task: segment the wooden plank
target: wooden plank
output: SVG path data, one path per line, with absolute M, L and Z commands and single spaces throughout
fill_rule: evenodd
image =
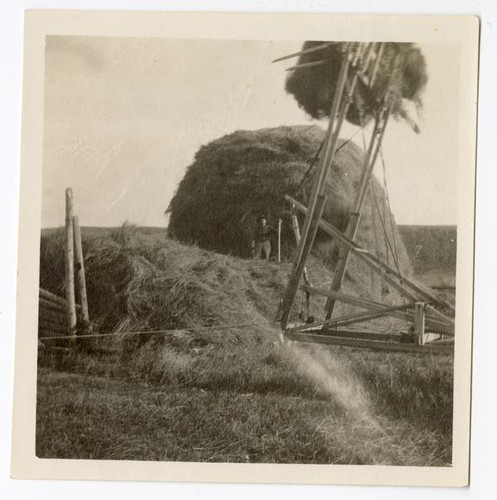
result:
M 56 302 L 53 302 L 44 298 L 40 296 L 39 299 L 39 307 L 42 308 L 50 309 L 55 311 L 59 311 L 64 314 L 66 314 L 66 308 L 60 304 Z
M 415 332 L 417 339 L 418 345 L 424 345 L 425 341 L 424 337 L 425 335 L 425 304 L 422 302 L 416 302 L 415 307 Z
M 68 326 L 71 335 L 75 335 L 77 320 L 75 296 L 74 277 L 74 239 L 73 216 L 73 200 L 72 189 L 68 188 L 66 191 L 66 223 L 65 227 L 66 237 L 66 252 L 65 256 L 66 264 L 65 269 L 66 291 L 67 310 Z
M 327 336 L 340 337 L 361 339 L 387 341 L 400 341 L 405 337 L 399 333 L 389 333 L 368 331 L 358 330 L 353 330 L 331 329 L 324 328 L 319 330 L 319 334 Z
M 412 303 L 407 305 L 396 306 L 385 308 L 383 310 L 368 312 L 363 312 L 358 314 L 343 316 L 338 318 L 326 320 L 293 328 L 287 331 L 302 331 L 322 326 L 332 326 L 336 327 L 351 324 L 363 322 L 389 315 L 392 312 L 398 311 L 412 306 Z
M 66 324 L 61 324 L 57 322 L 49 321 L 50 320 L 40 318 L 38 322 L 38 328 L 43 330 L 56 332 L 58 333 L 65 334 L 69 334 L 69 331 Z
M 382 304 L 358 297 L 356 297 L 331 290 L 325 288 L 309 286 L 310 285 L 302 285 L 302 289 L 310 293 L 334 298 L 336 300 L 370 310 L 381 310 L 389 305 Z
M 296 243 L 298 246 L 301 238 L 300 234 L 300 230 L 297 217 L 293 212 L 291 218 L 292 222 L 292 226 Z M 303 273 L 304 281 L 309 285 L 311 284 L 310 281 L 308 274 L 307 268 L 305 265 Z
M 325 195 L 320 195 L 318 198 L 317 208 L 314 217 L 309 226 L 310 230 L 306 240 L 301 240 L 301 248 L 302 246 L 301 258 L 295 262 L 285 293 L 282 304 L 282 316 L 280 321 L 283 330 L 285 329 L 288 321 L 295 298 L 304 270 L 306 260 L 309 254 L 319 226 L 319 221 L 322 215 L 327 198 Z
M 79 223 L 79 219 L 77 216 L 73 216 L 74 241 L 75 253 L 76 277 L 81 305 L 81 316 L 84 323 L 89 323 L 89 316 L 87 296 L 85 272 L 82 245 L 81 232 Z
M 437 353 L 450 353 L 453 348 L 453 343 L 429 343 L 421 346 L 411 343 L 405 343 L 390 341 L 379 341 L 330 336 L 307 333 L 289 333 L 284 333 L 284 337 L 289 340 L 307 343 L 315 343 L 329 345 L 335 345 L 360 348 L 368 348 L 376 350 L 399 351 L 426 353 L 434 354 Z
M 67 306 L 67 302 L 66 299 L 56 295 L 46 290 L 40 288 L 39 291 L 39 297 L 43 297 L 44 299 L 49 301 L 54 302 L 60 305 L 61 305 L 65 310 Z
M 67 314 L 67 303 L 64 298 L 61 302 L 50 299 L 46 299 L 44 294 L 40 293 L 39 298 L 39 306 L 42 307 L 49 308 L 55 310 L 59 310 L 64 312 L 64 314 Z M 81 306 L 78 304 L 76 304 L 76 309 L 79 314 L 81 311 Z M 58 298 L 57 296 L 54 297 Z
M 66 325 L 67 323 L 67 316 L 65 312 L 66 311 L 56 310 L 40 307 L 39 310 L 39 317 L 48 319 L 56 321 Z

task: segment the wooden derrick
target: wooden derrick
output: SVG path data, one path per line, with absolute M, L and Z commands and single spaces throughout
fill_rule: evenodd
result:
M 283 337 L 291 340 L 360 347 L 427 352 L 441 352 L 453 346 L 453 339 L 444 337 L 454 337 L 454 306 L 436 296 L 424 287 L 358 245 L 355 241 L 364 204 L 390 115 L 390 106 L 386 96 L 382 107 L 376 117 L 371 137 L 364 160 L 362 173 L 346 229 L 341 231 L 322 219 L 325 200 L 323 193 L 326 177 L 337 151 L 338 138 L 350 104 L 353 100 L 356 84 L 359 79 L 371 87 L 375 82 L 384 47 L 384 43 L 344 43 L 343 58 L 332 103 L 327 132 L 315 175 L 307 207 L 290 196 L 285 196 L 292 208 L 292 226 L 297 246 L 293 265 L 280 310 L 280 321 Z M 405 303 L 399 305 L 385 304 L 345 294 L 341 290 L 346 270 L 352 253 L 400 294 Z M 331 285 L 327 288 L 310 284 L 306 266 L 318 228 L 327 233 L 340 245 L 340 254 Z M 306 294 L 307 302 L 312 294 L 326 297 L 325 316 L 324 320 L 309 324 L 289 325 L 289 320 L 296 295 L 300 288 Z M 366 322 L 386 316 L 397 318 L 410 323 L 414 334 L 387 334 L 379 332 L 354 331 L 343 327 Z M 337 300 L 361 308 L 361 312 L 333 319 L 334 307 Z M 307 52 L 324 50 L 329 44 L 325 44 L 277 59 L 281 61 Z M 301 64 L 290 69 L 302 70 L 323 63 L 319 61 L 311 64 Z M 427 331 L 442 335 L 442 340 L 428 341 Z M 296 209 L 306 217 L 301 232 L 298 223 Z

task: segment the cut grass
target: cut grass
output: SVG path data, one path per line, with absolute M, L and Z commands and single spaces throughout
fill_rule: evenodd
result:
M 100 459 L 280 463 L 380 464 L 389 465 L 445 465 L 451 463 L 451 359 L 437 355 L 438 363 L 421 356 L 378 353 L 352 350 L 291 346 L 281 349 L 276 347 L 264 357 L 265 369 L 256 368 L 249 362 L 229 368 L 231 360 L 211 359 L 197 362 L 168 360 L 165 379 L 159 379 L 156 374 L 128 374 L 112 361 L 79 358 L 76 373 L 56 372 L 49 368 L 40 368 L 38 383 L 37 430 L 37 455 L 43 457 Z M 211 367 L 205 373 L 201 366 Z M 397 377 L 406 368 L 404 377 Z

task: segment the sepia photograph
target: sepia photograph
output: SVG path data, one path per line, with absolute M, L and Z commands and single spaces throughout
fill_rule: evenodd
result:
M 30 271 L 29 307 L 17 313 L 34 318 L 21 335 L 31 340 L 35 391 L 34 455 L 39 461 L 130 462 L 355 466 L 358 476 L 367 465 L 371 479 L 380 465 L 440 473 L 459 464 L 457 484 L 468 481 L 469 399 L 472 298 L 475 117 L 463 100 L 476 98 L 476 68 L 467 63 L 477 59 L 478 26 L 469 18 L 456 19 L 471 34 L 468 46 L 446 18 L 420 19 L 416 23 L 436 24 L 447 37 L 366 37 L 378 28 L 375 21 L 362 33 L 342 25 L 336 37 L 286 30 L 282 36 L 235 37 L 211 30 L 211 35 L 163 36 L 49 33 L 43 36 L 42 82 L 38 177 L 30 189 L 37 190 L 39 224 L 30 230 L 30 241 L 37 245 Z M 361 482 L 356 479 L 337 480 L 323 472 L 314 482 Z

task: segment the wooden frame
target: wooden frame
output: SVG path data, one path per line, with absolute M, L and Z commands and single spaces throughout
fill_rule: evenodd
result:
M 383 52 L 383 44 L 346 43 L 344 53 L 331 108 L 328 127 L 307 207 L 287 194 L 286 199 L 292 205 L 292 225 L 297 245 L 293 267 L 280 308 L 280 323 L 284 338 L 307 342 L 312 341 L 364 347 L 366 341 L 377 347 L 383 342 L 382 347 L 387 349 L 399 343 L 390 341 L 380 341 L 374 338 L 348 338 L 337 341 L 337 330 L 333 342 L 323 340 L 322 330 L 363 322 L 388 315 L 404 320 L 414 325 L 417 342 L 410 348 L 434 350 L 433 343 L 425 343 L 425 330 L 453 337 L 455 309 L 453 305 L 437 297 L 420 284 L 404 276 L 400 272 L 359 246 L 354 240 L 357 233 L 364 204 L 390 115 L 390 107 L 386 101 L 376 117 L 352 211 L 344 233 L 322 219 L 323 210 L 326 199 L 323 194 L 326 176 L 336 154 L 339 134 L 354 94 L 358 78 L 371 85 L 375 78 L 379 62 Z M 407 302 L 401 305 L 383 304 L 373 301 L 340 293 L 351 253 L 355 255 L 372 270 L 393 287 Z M 320 227 L 340 244 L 341 251 L 331 285 L 327 289 L 311 285 L 306 266 L 317 231 Z M 310 295 L 317 294 L 327 297 L 325 308 L 325 320 L 290 328 L 288 323 L 299 287 L 304 291 L 308 302 Z M 333 319 L 332 317 L 336 301 L 341 301 L 366 310 L 359 313 Z M 301 235 L 295 209 L 306 215 Z M 451 338 L 448 343 L 438 344 L 435 349 L 444 348 L 454 342 Z M 372 58 L 376 61 L 369 77 L 368 72 Z M 301 55 L 297 53 L 277 59 L 282 60 Z M 320 50 L 328 46 L 324 44 L 308 50 Z M 298 65 L 299 70 L 305 70 L 306 64 Z M 308 333 L 320 328 L 320 334 Z M 303 277 L 306 284 L 299 285 Z

